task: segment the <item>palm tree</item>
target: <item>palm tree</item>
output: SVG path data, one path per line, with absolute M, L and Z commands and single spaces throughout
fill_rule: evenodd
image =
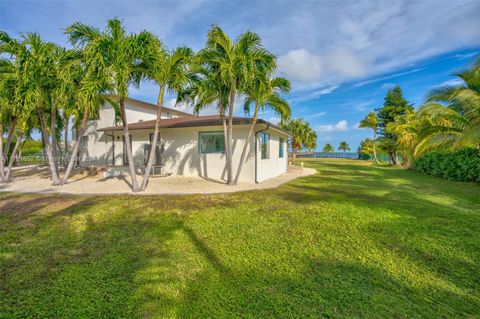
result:
M 273 70 L 275 67 L 275 57 L 270 53 L 263 49 L 260 38 L 257 34 L 250 32 L 246 32 L 242 34 L 234 41 L 219 27 L 215 25 L 210 30 L 207 35 L 207 40 L 206 47 L 199 52 L 200 60 L 207 70 L 216 74 L 215 78 L 222 83 L 218 85 L 228 88 L 228 123 L 226 151 L 226 156 L 228 176 L 228 180 L 227 184 L 233 185 L 232 174 L 233 123 L 234 105 L 236 96 L 243 91 L 255 74 L 255 68 L 261 67 L 267 70 Z
M 414 154 L 415 150 L 426 127 L 430 126 L 429 123 L 425 122 L 425 117 L 418 114 L 411 110 L 407 110 L 405 114 L 396 117 L 394 122 L 388 123 L 386 129 L 387 133 L 395 134 L 397 137 L 397 144 L 404 159 L 404 163 L 407 168 L 410 168 L 413 164 Z
M 139 85 L 140 81 L 146 74 L 145 65 L 152 65 L 152 61 L 148 61 L 156 56 L 151 51 L 153 46 L 152 43 L 157 41 L 157 38 L 149 32 L 143 31 L 138 34 L 127 34 L 119 19 L 110 19 L 107 23 L 107 28 L 102 32 L 96 28 L 77 22 L 73 24 L 66 29 L 69 39 L 72 44 L 83 48 L 87 55 L 87 63 L 95 65 L 97 79 L 101 80 L 105 79 L 108 83 L 109 91 L 116 99 L 118 103 L 120 116 L 123 128 L 123 135 L 126 146 L 126 152 L 132 183 L 132 191 L 136 192 L 140 190 L 137 182 L 130 141 L 128 126 L 125 109 L 125 101 L 128 97 L 128 87 L 132 84 Z
M 283 128 L 291 132 L 293 136 L 290 141 L 290 143 L 292 150 L 292 159 L 294 164 L 296 160 L 297 152 L 303 148 L 312 149 L 316 148 L 316 142 L 317 136 L 314 130 L 310 127 L 308 123 L 303 120 L 303 118 L 299 118 L 297 119 L 292 119 L 281 124 Z
M 256 77 L 246 89 L 247 94 L 247 98 L 245 99 L 244 108 L 245 113 L 250 113 L 251 104 L 255 104 L 254 112 L 248 135 L 243 148 L 240 159 L 239 164 L 233 184 L 237 184 L 239 179 L 251 138 L 252 138 L 259 111 L 267 109 L 273 110 L 277 114 L 281 116 L 282 120 L 290 118 L 291 111 L 288 102 L 279 95 L 281 93 L 288 93 L 290 89 L 290 82 L 284 78 L 278 77 L 271 79 L 267 78 L 265 74 L 260 70 Z
M 480 156 L 480 58 L 477 58 L 474 64 L 468 69 L 456 75 L 462 80 L 462 84 L 455 86 L 445 86 L 434 90 L 430 92 L 427 102 L 420 110 L 420 114 L 429 118 L 432 123 L 430 131 L 422 138 L 415 151 L 415 155 L 434 149 L 458 149 L 472 146 L 477 148 Z
M 339 146 L 338 150 L 340 150 L 344 152 L 345 154 L 345 152 L 350 150 L 350 148 L 347 142 L 346 141 L 342 141 Z
M 375 163 L 379 163 L 376 154 L 376 147 L 378 127 L 378 120 L 376 115 L 374 112 L 370 112 L 361 122 L 360 120 L 359 127 L 362 128 L 372 128 L 373 132 L 373 145 L 372 143 L 373 158 L 372 158 Z
M 334 151 L 334 149 L 332 145 L 328 143 L 326 144 L 325 144 L 322 151 L 325 153 L 333 153 Z
M 165 91 L 169 91 L 169 93 L 178 92 L 182 90 L 189 79 L 189 74 L 187 68 L 189 62 L 192 56 L 191 48 L 181 47 L 171 51 L 164 50 L 161 46 L 160 41 L 156 41 L 152 43 L 153 47 L 151 51 L 155 52 L 155 56 L 150 65 L 146 65 L 147 72 L 147 76 L 159 85 L 159 94 L 157 100 L 157 110 L 154 134 L 143 179 L 140 190 L 144 191 L 148 182 L 151 168 L 152 167 L 155 153 L 154 149 L 157 142 L 161 118 L 161 114 Z

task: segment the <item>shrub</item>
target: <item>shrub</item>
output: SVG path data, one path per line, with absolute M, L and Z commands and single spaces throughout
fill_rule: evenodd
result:
M 421 156 L 415 162 L 415 169 L 420 172 L 427 174 L 444 178 L 450 180 L 469 182 L 473 181 L 480 182 L 480 157 L 477 150 L 474 148 L 466 148 L 461 150 L 452 152 L 431 152 Z

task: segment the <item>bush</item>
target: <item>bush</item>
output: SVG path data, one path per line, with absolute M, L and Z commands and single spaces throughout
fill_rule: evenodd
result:
M 461 150 L 452 152 L 431 152 L 421 156 L 415 162 L 415 169 L 420 172 L 431 175 L 440 177 L 451 180 L 466 182 L 472 182 L 470 181 L 480 182 L 480 157 L 477 150 L 474 148 L 466 148 Z

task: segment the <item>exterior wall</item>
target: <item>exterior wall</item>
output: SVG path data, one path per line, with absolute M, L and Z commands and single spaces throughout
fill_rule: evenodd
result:
M 181 176 L 198 176 L 211 179 L 220 180 L 226 180 L 226 174 L 225 153 L 216 153 L 200 154 L 198 150 L 198 138 L 199 132 L 223 131 L 223 127 L 218 126 L 179 128 L 160 129 L 160 139 L 161 161 L 164 173 Z M 154 130 L 134 130 L 130 131 L 132 138 L 132 151 L 135 165 L 140 173 L 144 166 L 145 160 L 145 145 L 149 145 L 149 135 Z M 243 146 L 248 135 L 248 126 L 236 126 L 234 130 L 234 137 L 233 160 L 234 170 L 236 173 L 240 159 Z M 249 147 L 240 177 L 240 181 L 249 182 L 254 182 L 255 174 L 254 138 L 251 138 Z M 123 166 L 123 145 L 122 132 L 115 132 L 115 165 Z M 107 143 L 107 151 L 111 153 L 112 145 L 111 140 Z
M 261 137 L 261 133 L 257 134 L 257 159 L 256 157 L 257 165 L 257 178 L 256 182 L 261 182 L 268 179 L 282 174 L 286 172 L 288 168 L 287 138 L 288 136 L 286 134 L 270 129 L 265 132 L 271 135 L 270 136 L 269 159 L 261 159 L 261 145 L 260 141 Z M 284 158 L 279 158 L 280 138 L 284 138 Z
M 99 166 L 112 165 L 111 154 L 115 148 L 115 165 L 122 165 L 122 159 L 121 152 L 123 148 L 123 141 L 122 137 L 115 140 L 114 146 L 112 146 L 110 132 L 102 132 L 97 130 L 106 127 L 115 126 L 115 112 L 112 106 L 107 103 L 100 109 L 98 119 L 90 121 L 88 123 L 86 132 L 82 138 L 82 142 L 80 146 L 80 162 L 81 166 Z M 156 120 L 156 109 L 141 102 L 127 100 L 125 104 L 126 114 L 128 123 L 133 123 L 141 121 Z M 169 118 L 182 116 L 182 113 L 177 113 L 173 110 L 164 110 L 162 113 L 162 118 Z M 143 137 L 137 136 L 133 138 L 133 144 L 139 144 L 138 140 Z M 73 138 L 76 138 L 75 130 L 73 128 L 72 133 Z M 138 134 L 133 131 L 129 134 L 133 135 Z M 149 137 L 147 133 L 147 142 Z

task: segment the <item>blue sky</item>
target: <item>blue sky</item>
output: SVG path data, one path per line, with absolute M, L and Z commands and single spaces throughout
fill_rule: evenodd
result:
M 363 138 L 371 135 L 370 131 L 356 128 L 356 124 L 370 111 L 382 105 L 384 95 L 393 84 L 400 84 L 407 98 L 417 106 L 421 105 L 426 93 L 434 87 L 455 79 L 451 74 L 465 67 L 480 51 L 480 1 L 455 0 L 391 1 L 257 1 L 63 1 L 17 1 L 0 0 L 0 29 L 14 36 L 20 32 L 37 31 L 46 40 L 67 45 L 62 29 L 76 20 L 103 28 L 108 17 L 122 18 L 128 30 L 134 32 L 146 29 L 159 35 L 169 48 L 186 45 L 198 50 L 204 45 L 206 33 L 212 24 L 218 24 L 233 37 L 247 30 L 259 33 L 266 48 L 278 56 L 278 74 L 286 77 L 292 81 L 292 91 L 287 97 L 291 104 L 294 117 L 304 117 L 317 131 L 319 149 L 327 142 L 337 147 L 340 141 L 345 140 L 355 149 Z M 144 83 L 139 90 L 131 89 L 131 96 L 154 103 L 158 89 L 152 83 Z M 273 121 L 278 120 L 274 114 L 266 112 L 261 117 Z M 171 106 L 174 96 L 170 96 L 167 103 Z

